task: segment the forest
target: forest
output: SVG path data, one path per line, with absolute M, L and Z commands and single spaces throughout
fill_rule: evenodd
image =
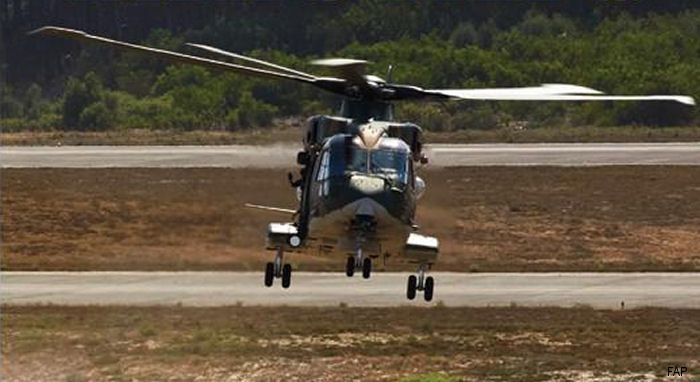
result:
M 27 36 L 27 32 L 45 25 L 60 26 L 145 45 L 195 54 L 186 42 L 202 43 L 314 73 L 324 73 L 308 63 L 315 58 L 342 57 L 370 60 L 370 71 L 384 78 L 390 64 L 394 66 L 391 81 L 432 88 L 456 88 L 529 86 L 544 83 L 574 83 L 617 94 L 685 94 L 700 99 L 700 2 L 693 0 L 583 1 L 542 1 L 334 0 L 148 1 L 2 0 L 0 10 L 0 126 L 4 132 L 25 130 L 48 131 L 58 130 L 99 131 L 135 128 L 232 131 L 273 125 L 274 120 L 333 112 L 339 99 L 303 85 L 244 77 L 185 65 L 173 65 L 152 58 L 54 38 Z M 624 126 L 700 126 L 700 109 L 668 102 L 639 103 L 607 102 L 560 103 L 546 102 L 447 102 L 443 103 L 403 103 L 397 106 L 397 119 L 414 121 L 433 131 L 497 128 L 523 122 L 529 127 Z

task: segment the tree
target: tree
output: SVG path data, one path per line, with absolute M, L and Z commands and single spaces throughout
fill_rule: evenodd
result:
M 91 102 L 90 98 L 85 85 L 80 79 L 70 77 L 67 82 L 64 97 L 62 111 L 62 125 L 66 128 L 79 128 L 80 116 L 82 112 Z
M 244 91 L 241 95 L 236 109 L 234 113 L 229 115 L 229 123 L 245 128 L 250 127 L 268 125 L 277 111 L 276 107 L 254 99 L 252 95 L 249 91 Z
M 42 97 L 42 90 L 40 86 L 34 83 L 27 89 L 24 99 L 24 116 L 31 120 L 35 120 L 39 119 L 41 113 Z

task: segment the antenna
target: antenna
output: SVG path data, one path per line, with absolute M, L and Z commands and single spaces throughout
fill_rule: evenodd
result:
M 394 66 L 393 64 L 389 64 L 387 69 L 386 80 L 387 82 L 391 82 L 392 80 L 392 76 L 394 68 Z

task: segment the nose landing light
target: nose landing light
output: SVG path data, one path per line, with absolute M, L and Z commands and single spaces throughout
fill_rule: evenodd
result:
M 291 235 L 288 240 L 288 244 L 292 247 L 296 248 L 300 246 L 302 241 L 300 237 L 297 235 Z

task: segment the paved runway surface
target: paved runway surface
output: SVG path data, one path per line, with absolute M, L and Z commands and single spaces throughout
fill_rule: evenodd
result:
M 294 273 L 291 289 L 283 290 L 276 279 L 273 288 L 264 288 L 261 272 L 2 272 L 0 285 L 2 290 L 0 302 L 14 304 L 64 304 L 77 305 L 92 304 L 167 305 L 179 303 L 190 306 L 217 306 L 241 303 L 247 305 L 334 306 L 343 302 L 351 306 L 395 306 L 407 304 L 425 306 L 421 293 L 412 303 L 405 298 L 405 287 L 408 274 L 398 273 L 375 273 L 369 281 L 358 277 L 348 278 L 342 273 Z M 646 306 L 685 308 L 700 308 L 700 273 L 433 273 L 436 283 L 434 304 L 441 300 L 446 306 L 506 306 L 512 303 L 522 306 L 572 306 L 576 304 L 587 304 L 597 308 L 619 309 L 622 300 L 627 308 Z
M 263 168 L 295 166 L 294 161 L 299 147 L 291 144 L 266 146 L 122 146 L 0 147 L 0 161 L 3 167 L 72 167 L 76 168 L 129 167 L 251 167 Z M 679 165 L 700 165 L 700 143 L 632 143 L 627 144 L 437 144 L 428 146 L 427 150 L 432 166 L 537 165 L 568 166 L 609 165 L 651 165 L 656 164 Z

